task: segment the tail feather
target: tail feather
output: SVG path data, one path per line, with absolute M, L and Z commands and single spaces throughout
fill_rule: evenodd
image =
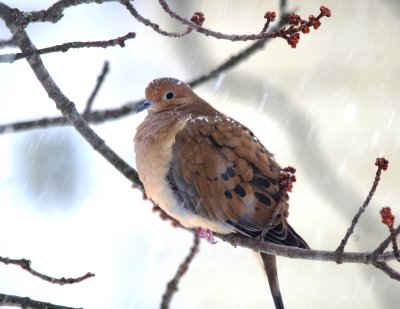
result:
M 284 309 L 284 306 L 282 298 L 280 291 L 278 278 L 277 271 L 276 260 L 276 256 L 260 252 L 260 256 L 262 260 L 269 283 L 271 293 L 275 304 L 275 308 L 278 309 Z

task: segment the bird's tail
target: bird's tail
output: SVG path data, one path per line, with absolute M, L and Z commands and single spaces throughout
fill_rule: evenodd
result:
M 260 252 L 260 256 L 262 260 L 263 264 L 269 283 L 270 289 L 275 305 L 276 309 L 284 309 L 284 307 L 282 297 L 280 291 L 278 278 L 277 271 L 276 260 L 276 256 Z

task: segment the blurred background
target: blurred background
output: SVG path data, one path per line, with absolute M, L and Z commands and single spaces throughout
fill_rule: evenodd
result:
M 250 128 L 283 166 L 291 165 L 297 168 L 297 181 L 291 196 L 290 223 L 314 249 L 334 250 L 342 239 L 355 213 L 365 200 L 375 175 L 375 158 L 383 155 L 391 161 L 372 202 L 346 248 L 352 251 L 373 250 L 387 235 L 387 227 L 380 223 L 379 209 L 390 205 L 395 215 L 400 216 L 400 56 L 400 2 L 396 0 L 369 0 L 335 1 L 297 0 L 288 2 L 289 11 L 295 11 L 303 17 L 318 15 L 320 4 L 331 8 L 332 18 L 323 18 L 321 28 L 302 37 L 297 48 L 293 50 L 283 39 L 275 39 L 248 60 L 194 89 L 201 97 Z M 192 242 L 192 234 L 172 227 L 152 212 L 151 207 L 122 175 L 93 150 L 74 129 L 67 126 L 0 135 L 0 256 L 32 259 L 32 268 L 55 277 L 78 277 L 89 271 L 95 273 L 96 277 L 72 286 L 60 286 L 49 284 L 13 266 L 0 265 L 0 292 L 65 305 L 88 308 L 158 308 L 166 285 L 188 252 Z M 166 38 L 137 23 L 119 3 L 79 5 L 66 10 L 62 19 L 56 24 L 30 24 L 27 30 L 35 45 L 40 48 L 71 41 L 106 40 L 134 30 L 138 37 L 127 42 L 125 48 L 81 49 L 42 56 L 44 63 L 65 94 L 82 110 L 105 60 L 110 62 L 111 71 L 94 104 L 94 109 L 112 108 L 143 97 L 146 85 L 154 78 L 166 76 L 189 80 L 207 72 L 252 43 L 223 41 L 193 33 L 182 39 Z M 398 308 L 399 284 L 371 266 L 296 260 L 278 258 L 280 285 L 287 308 Z M 219 242 L 214 246 L 202 241 L 200 251 L 181 283 L 170 308 L 273 308 L 267 283 L 256 259 L 250 251 Z M 0 124 L 60 115 L 54 104 L 47 96 L 25 61 L 0 65 Z M 279 10 L 279 1 L 170 0 L 169 5 L 187 18 L 200 9 L 206 16 L 205 26 L 226 33 L 252 33 L 261 31 L 265 10 Z M 113 149 L 134 167 L 133 137 L 136 127 L 146 116 L 142 113 L 92 127 Z M 183 29 L 160 9 L 157 0 L 133 2 L 138 11 L 167 30 L 179 31 Z M 5 0 L 6 4 L 24 11 L 45 9 L 55 2 L 48 0 Z M 6 39 L 11 35 L 0 21 L 0 39 Z M 1 53 L 13 52 L 17 49 L 3 49 Z

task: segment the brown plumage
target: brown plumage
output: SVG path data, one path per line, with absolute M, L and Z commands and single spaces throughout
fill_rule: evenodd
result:
M 152 81 L 146 89 L 146 100 L 141 109 L 148 108 L 148 115 L 138 128 L 135 138 L 135 146 L 137 169 L 147 194 L 158 206 L 186 227 L 208 229 L 215 232 L 224 233 L 238 232 L 250 237 L 257 237 L 269 221 L 281 197 L 281 188 L 279 180 L 281 168 L 275 161 L 273 156 L 258 140 L 251 131 L 238 122 L 221 113 L 199 97 L 183 82 L 170 78 L 163 78 Z M 288 204 L 284 204 L 264 240 L 285 245 L 308 248 L 307 243 L 287 224 Z M 276 308 L 283 308 L 277 277 L 275 256 L 261 253 L 262 258 L 268 277 Z

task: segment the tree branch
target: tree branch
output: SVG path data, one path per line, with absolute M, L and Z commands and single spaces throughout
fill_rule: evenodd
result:
M 400 281 L 400 273 L 395 270 L 386 263 L 384 262 L 376 262 L 375 261 L 374 266 L 382 271 L 386 274 L 391 278 L 395 280 Z
M 169 6 L 165 0 L 158 0 L 164 11 L 170 15 L 170 17 L 178 21 L 182 24 L 192 28 L 198 32 L 211 37 L 233 41 L 263 40 L 280 37 L 286 40 L 288 44 L 295 48 L 300 37 L 299 33 L 301 32 L 305 34 L 309 32 L 311 27 L 318 29 L 321 24 L 320 19 L 323 17 L 330 17 L 331 13 L 329 9 L 323 6 L 320 7 L 320 14 L 316 17 L 310 14 L 308 21 L 301 19 L 299 15 L 293 13 L 294 19 L 289 19 L 289 28 L 285 27 L 273 32 L 267 32 L 269 21 L 273 21 L 272 19 L 268 21 L 271 12 L 267 12 L 264 16 L 267 20 L 267 24 L 260 33 L 239 35 L 237 34 L 226 34 L 212 30 L 201 26 L 204 21 L 204 15 L 200 12 L 196 12 L 192 17 L 190 21 L 173 11 Z M 201 14 L 202 18 L 200 21 L 196 18 L 196 13 Z
M 341 263 L 341 256 L 343 252 L 348 240 L 354 231 L 354 229 L 359 219 L 365 210 L 368 206 L 374 194 L 379 183 L 382 170 L 385 171 L 388 167 L 388 162 L 384 157 L 376 159 L 375 165 L 378 166 L 373 184 L 366 199 L 354 217 L 351 225 L 347 231 L 345 236 L 342 240 L 340 246 L 336 249 L 337 255 L 337 263 Z
M 40 119 L 17 122 L 6 124 L 0 125 L 0 134 L 13 133 L 34 129 L 45 128 L 56 126 L 60 126 L 71 125 L 71 124 L 65 117 L 61 116 L 50 118 L 45 117 Z M 103 123 L 110 120 L 116 120 L 128 115 L 136 111 L 138 105 L 144 101 L 138 101 L 136 102 L 130 102 L 123 105 L 117 108 L 93 111 L 81 116 L 89 123 Z
M 400 225 L 395 229 L 394 229 L 392 233 L 374 250 L 374 253 L 377 254 L 383 253 L 384 251 L 392 241 L 393 239 L 393 237 L 397 237 L 400 232 Z
M 9 306 L 22 308 L 27 309 L 80 309 L 82 308 L 65 307 L 67 306 L 56 305 L 46 302 L 38 301 L 31 299 L 27 297 L 22 297 L 11 295 L 0 294 L 0 306 Z
M 254 251 L 268 253 L 274 255 L 286 257 L 294 259 L 301 259 L 336 262 L 337 256 L 335 251 L 304 249 L 289 247 L 272 243 L 261 242 L 257 240 L 246 237 L 239 234 L 229 234 L 225 235 L 221 234 L 213 234 L 218 238 L 229 243 L 235 247 L 238 246 L 254 250 Z M 342 259 L 342 263 L 350 263 L 373 264 L 374 261 L 381 262 L 389 261 L 397 259 L 393 251 L 383 253 L 376 255 L 374 252 L 368 251 L 366 252 L 343 252 Z
M 39 278 L 45 281 L 55 284 L 63 285 L 66 284 L 71 284 L 78 283 L 87 279 L 95 276 L 95 275 L 89 272 L 86 274 L 80 277 L 74 278 L 55 278 L 41 273 L 31 268 L 31 262 L 30 260 L 22 259 L 14 259 L 4 258 L 0 256 L 0 262 L 5 264 L 8 265 L 8 264 L 20 266 L 20 267 L 34 276 Z
M 194 235 L 193 244 L 190 250 L 188 255 L 183 262 L 179 267 L 173 279 L 167 284 L 167 288 L 162 297 L 162 302 L 160 308 L 165 309 L 169 308 L 172 298 L 174 294 L 178 289 L 178 285 L 180 280 L 187 271 L 191 262 L 194 258 L 199 249 L 200 240 L 198 235 L 195 231 L 193 234 Z
M 11 37 L 10 39 L 2 40 L 0 40 L 0 48 L 11 47 L 15 47 L 17 44 L 15 38 L 16 37 Z
M 100 89 L 104 82 L 105 78 L 109 71 L 109 62 L 107 61 L 105 61 L 103 65 L 102 71 L 97 79 L 97 81 L 95 87 L 90 95 L 88 100 L 86 104 L 85 111 L 84 109 L 83 115 L 86 115 L 91 112 L 92 107 L 94 100 L 96 97 Z
M 51 53 L 56 52 L 65 52 L 70 49 L 85 48 L 94 48 L 92 47 L 101 48 L 105 48 L 118 45 L 124 48 L 126 40 L 135 38 L 136 34 L 132 32 L 130 32 L 125 35 L 117 38 L 103 41 L 74 42 L 70 42 L 41 49 L 36 49 L 31 51 L 19 53 L 4 54 L 0 55 L 0 63 L 12 63 L 15 61 L 29 57 L 33 55 L 39 55 Z
M 34 11 L 26 13 L 24 16 L 20 16 L 21 19 L 20 22 L 22 25 L 26 25 L 32 22 L 50 22 L 55 23 L 59 21 L 63 17 L 63 13 L 65 9 L 83 4 L 91 4 L 93 3 L 100 4 L 108 2 L 119 2 L 119 0 L 60 0 L 55 3 L 46 10 Z
M 154 31 L 164 36 L 178 38 L 185 36 L 190 33 L 193 29 L 192 27 L 187 27 L 187 29 L 182 32 L 178 33 L 179 32 L 169 32 L 162 30 L 158 24 L 152 22 L 148 19 L 145 18 L 140 15 L 130 2 L 130 0 L 121 0 L 121 4 L 125 6 L 132 16 L 141 23 L 152 28 Z

